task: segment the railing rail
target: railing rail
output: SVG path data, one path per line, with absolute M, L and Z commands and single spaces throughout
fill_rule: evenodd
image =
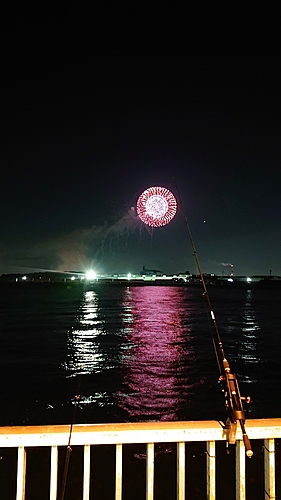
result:
M 26 448 L 31 447 L 50 447 L 51 451 L 50 478 L 50 500 L 57 500 L 58 468 L 58 447 L 68 447 L 71 432 L 70 446 L 84 446 L 83 500 L 90 500 L 90 447 L 96 445 L 116 445 L 115 490 L 115 500 L 122 500 L 123 445 L 130 444 L 146 444 L 146 500 L 154 500 L 154 443 L 177 443 L 177 487 L 176 496 L 177 500 L 185 500 L 185 442 L 206 442 L 206 483 L 208 500 L 216 500 L 216 442 L 226 440 L 223 426 L 217 421 L 188 421 L 186 422 L 150 422 L 113 424 L 36 426 L 14 427 L 0 427 L 0 448 L 18 448 L 18 454 L 16 500 L 25 500 L 26 466 Z M 279 419 L 257 419 L 247 420 L 247 430 L 250 440 L 264 440 L 264 499 L 276 499 L 275 440 L 281 438 L 281 418 Z M 236 458 L 236 500 L 246 500 L 246 463 L 244 446 L 241 431 L 237 427 Z

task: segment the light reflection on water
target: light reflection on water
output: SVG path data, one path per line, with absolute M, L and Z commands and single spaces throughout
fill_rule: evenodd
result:
M 141 287 L 128 290 L 124 300 L 124 318 L 126 338 L 131 348 L 124 353 L 121 369 L 124 389 L 120 391 L 117 396 L 121 407 L 125 408 L 130 416 L 139 417 L 175 418 L 175 412 L 187 399 L 192 387 L 186 372 L 186 364 L 195 362 L 195 354 L 190 342 L 189 332 L 183 321 L 187 315 L 181 308 L 179 290 L 171 287 Z
M 86 291 L 84 297 L 81 308 L 81 316 L 79 316 L 79 322 L 82 328 L 72 330 L 68 332 L 67 344 L 68 348 L 68 360 L 65 365 L 65 369 L 70 372 L 69 377 L 78 375 L 79 374 L 89 374 L 100 370 L 100 363 L 102 355 L 99 349 L 99 342 L 97 342 L 97 338 L 100 334 L 99 323 L 97 312 L 97 299 L 95 293 L 92 291 Z
M 246 297 L 245 304 L 243 310 L 243 321 L 241 331 L 242 329 L 242 338 L 238 345 L 237 354 L 237 358 L 238 362 L 241 360 L 247 369 L 247 365 L 253 364 L 257 364 L 261 363 L 261 358 L 258 356 L 257 351 L 258 334 L 260 329 L 258 322 L 257 313 L 256 309 L 254 305 L 254 299 L 252 290 L 248 289 L 246 292 Z M 256 379 L 246 374 L 241 377 L 244 383 L 252 383 L 256 382 Z
M 132 420 L 149 419 L 174 419 L 215 418 L 224 418 L 223 402 L 217 385 L 218 370 L 211 340 L 212 330 L 201 290 L 176 287 L 145 286 L 141 287 L 117 287 L 101 288 L 85 291 L 73 327 L 67 331 L 67 349 L 62 367 L 69 382 L 82 377 L 79 407 L 90 412 L 98 406 L 109 409 L 116 418 Z M 255 414 L 257 405 L 261 406 L 261 393 L 270 381 L 270 386 L 277 385 L 279 365 L 278 349 L 266 357 L 265 352 L 270 352 L 269 333 L 276 346 L 280 345 L 279 337 L 271 335 L 273 328 L 262 313 L 263 298 L 267 298 L 266 311 L 271 304 L 272 296 L 263 291 L 243 290 L 223 291 L 214 287 L 211 291 L 211 298 L 226 354 L 233 372 L 237 374 L 242 395 L 248 396 L 247 385 L 251 385 L 249 393 L 253 401 L 246 409 L 247 413 Z M 268 359 L 271 359 L 271 366 L 277 375 L 272 382 L 268 368 Z
M 192 330 L 195 316 L 188 309 L 186 301 L 186 292 L 176 287 L 129 287 L 123 289 L 118 301 L 112 297 L 112 302 L 103 303 L 103 299 L 93 290 L 85 291 L 78 319 L 79 327 L 67 332 L 68 359 L 63 365 L 68 377 L 84 376 L 102 373 L 109 369 L 114 370 L 120 381 L 119 387 L 111 393 L 101 390 L 92 390 L 87 394 L 82 394 L 79 402 L 79 406 L 95 402 L 101 406 L 110 401 L 126 411 L 129 417 L 146 418 L 175 419 L 177 413 L 188 401 L 196 386 L 202 383 L 202 377 L 195 376 L 193 368 L 199 357 L 195 355 Z
M 255 291 L 249 289 L 239 290 L 232 293 L 232 303 L 229 303 L 227 309 L 223 303 L 217 305 L 218 309 L 216 314 L 224 347 L 232 369 L 239 377 L 239 382 L 250 384 L 257 382 L 257 371 L 253 365 L 259 365 L 262 361 L 258 344 L 259 340 L 261 327 L 259 321 L 257 301 L 255 295 Z

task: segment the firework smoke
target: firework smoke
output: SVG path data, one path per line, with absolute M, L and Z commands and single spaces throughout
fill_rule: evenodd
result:
M 40 241 L 21 247 L 20 251 L 15 252 L 11 252 L 0 246 L 1 264 L 1 272 L 26 272 L 27 269 L 31 271 L 48 271 L 85 270 L 95 265 L 95 268 L 103 266 L 103 262 L 110 252 L 114 252 L 114 242 L 122 237 L 127 237 L 141 227 L 141 223 L 132 207 L 117 220 L 111 224 L 105 223 L 99 226 L 82 227 L 71 232 L 59 235 L 55 237 Z

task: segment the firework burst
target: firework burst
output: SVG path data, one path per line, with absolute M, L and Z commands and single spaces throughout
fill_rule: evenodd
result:
M 169 223 L 175 215 L 177 210 L 177 203 L 173 194 L 166 188 L 156 186 L 158 187 L 151 187 L 145 190 L 139 197 L 137 203 L 137 213 L 142 222 L 152 227 L 160 227 Z

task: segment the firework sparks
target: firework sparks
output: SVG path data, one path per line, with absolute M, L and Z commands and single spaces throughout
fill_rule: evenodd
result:
M 139 218 L 146 224 L 152 227 L 160 227 L 169 223 L 175 215 L 177 210 L 177 203 L 173 194 L 167 189 L 163 187 L 150 187 L 143 192 L 138 199 L 137 204 L 137 213 Z

